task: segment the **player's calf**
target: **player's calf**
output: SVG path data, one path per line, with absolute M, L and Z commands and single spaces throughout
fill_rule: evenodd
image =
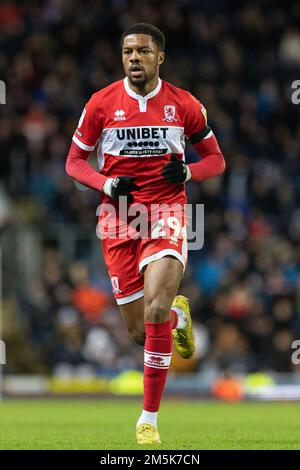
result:
M 136 329 L 133 330 L 128 332 L 133 340 L 136 344 L 140 346 L 144 346 L 145 344 L 145 337 L 146 339 L 145 331 L 141 331 Z

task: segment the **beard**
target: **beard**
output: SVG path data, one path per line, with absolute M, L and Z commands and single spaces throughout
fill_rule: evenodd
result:
M 144 68 L 142 66 L 142 72 L 140 76 L 133 76 L 129 69 L 127 76 L 130 83 L 134 86 L 141 90 L 145 88 L 147 84 L 148 83 L 152 81 L 156 74 L 156 70 L 146 72 Z
M 148 80 L 148 78 L 146 74 L 145 73 L 140 77 L 134 77 L 129 74 L 128 77 L 129 80 L 132 85 L 138 87 L 138 88 L 142 88 L 147 84 Z

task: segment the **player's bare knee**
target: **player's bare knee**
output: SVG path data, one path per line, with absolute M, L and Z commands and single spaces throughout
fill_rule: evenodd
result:
M 148 322 L 163 322 L 168 320 L 169 316 L 169 306 L 167 302 L 163 301 L 160 299 L 156 298 L 148 302 L 146 302 L 145 309 L 145 321 Z

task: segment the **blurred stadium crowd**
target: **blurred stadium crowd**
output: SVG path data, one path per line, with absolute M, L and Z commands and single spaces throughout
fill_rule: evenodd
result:
M 218 138 L 227 163 L 227 171 L 223 176 L 201 184 L 188 183 L 189 202 L 205 204 L 205 244 L 202 250 L 190 253 L 190 264 L 179 292 L 190 297 L 198 344 L 197 357 L 184 365 L 175 360 L 174 369 L 181 370 L 275 371 L 286 372 L 297 370 L 291 361 L 293 339 L 300 339 L 300 125 L 300 107 L 291 102 L 291 83 L 300 77 L 300 2 L 200 0 L 146 1 L 114 0 L 65 0 L 25 1 L 21 2 L 3 1 L 0 5 L 0 77 L 7 85 L 7 104 L 0 107 L 0 172 L 3 191 L 14 201 L 13 206 L 22 222 L 38 235 L 29 262 L 38 263 L 37 274 L 24 281 L 21 272 L 14 273 L 14 287 L 8 273 L 14 263 L 4 255 L 5 310 L 12 321 L 5 320 L 9 356 L 7 370 L 13 372 L 53 371 L 58 374 L 84 373 L 89 370 L 102 374 L 111 374 L 124 369 L 142 367 L 142 353 L 129 339 L 113 299 L 107 274 L 100 257 L 100 243 L 95 236 L 96 210 L 100 195 L 93 191 L 80 191 L 65 173 L 64 166 L 71 138 L 84 104 L 92 93 L 123 76 L 119 40 L 122 31 L 130 24 L 142 21 L 153 23 L 165 32 L 167 41 L 166 62 L 161 71 L 161 77 L 178 86 L 189 90 L 203 102 L 208 111 L 208 121 Z M 73 235 L 74 255 L 67 257 L 69 234 Z M 189 146 L 186 158 L 191 162 L 198 157 Z M 65 252 L 56 238 L 58 233 L 65 247 Z M 18 323 L 22 331 L 15 333 Z

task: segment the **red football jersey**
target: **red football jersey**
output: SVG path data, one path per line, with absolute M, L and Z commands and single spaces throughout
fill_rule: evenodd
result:
M 79 121 L 78 127 L 73 136 L 73 141 L 84 150 L 91 151 L 98 145 L 97 151 L 99 167 L 102 174 L 108 177 L 127 176 L 137 177 L 135 183 L 141 187 L 140 191 L 133 192 L 134 201 L 148 205 L 153 203 L 184 204 L 186 200 L 184 184 L 172 184 L 166 181 L 161 172 L 165 164 L 169 163 L 171 154 L 176 154 L 178 158 L 184 158 L 185 138 L 190 136 L 202 130 L 206 125 L 206 111 L 202 104 L 188 92 L 160 79 L 156 88 L 146 96 L 140 96 L 130 89 L 127 77 L 114 83 L 94 94 L 86 105 Z M 107 196 L 103 195 L 103 202 L 112 201 Z

